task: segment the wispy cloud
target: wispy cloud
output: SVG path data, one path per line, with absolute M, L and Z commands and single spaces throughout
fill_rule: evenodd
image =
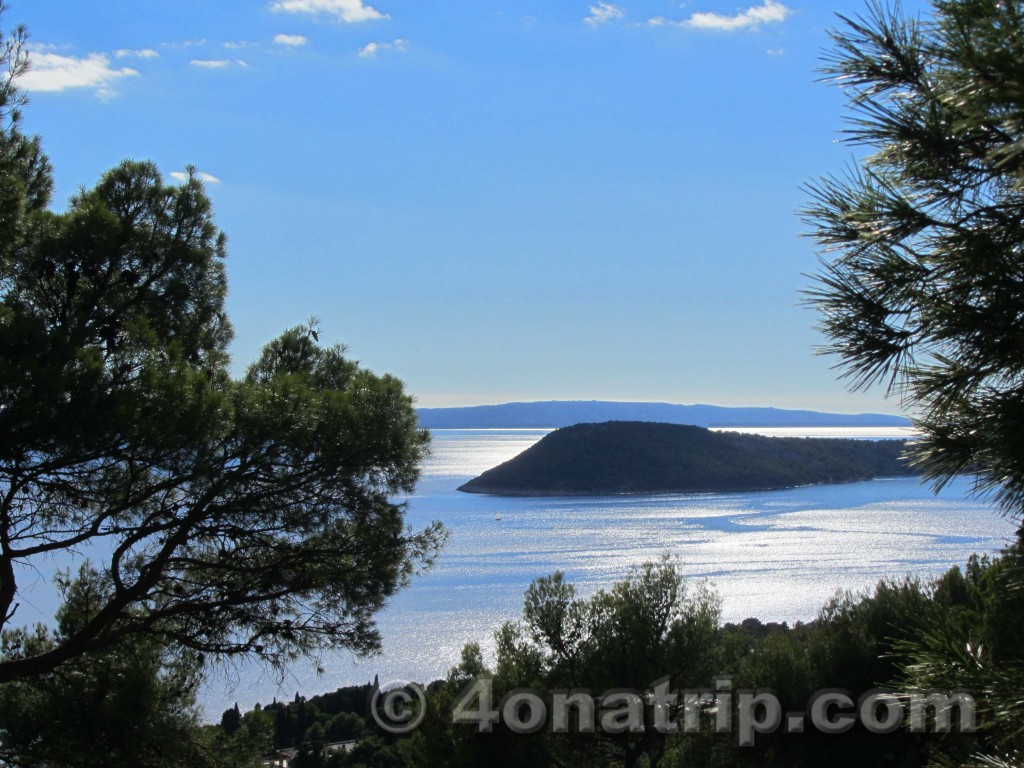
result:
M 391 42 L 371 42 L 361 48 L 357 53 L 358 56 L 368 58 L 376 56 L 379 52 L 389 50 L 405 51 L 408 40 L 398 38 Z
M 280 0 L 271 5 L 271 10 L 275 12 L 285 12 L 318 15 L 324 14 L 332 16 L 345 23 L 352 23 L 389 18 L 386 14 L 381 13 L 361 0 Z
M 214 184 L 222 182 L 220 179 L 208 173 L 197 171 L 193 171 L 193 175 L 202 182 Z M 170 177 L 178 181 L 187 181 L 189 178 L 189 173 L 182 171 L 174 171 L 169 174 Z
M 175 49 L 206 46 L 207 42 L 207 39 L 193 39 L 191 40 L 186 40 L 178 42 L 169 42 L 161 43 L 161 47 L 171 49 Z
M 590 15 L 584 18 L 584 22 L 592 26 L 597 26 L 624 16 L 623 9 L 615 5 L 599 0 L 598 4 L 589 7 Z
M 280 45 L 291 47 L 297 47 L 305 45 L 308 41 L 306 37 L 301 35 L 277 34 L 273 39 L 273 43 Z
M 732 16 L 711 12 L 696 12 L 684 21 L 672 21 L 659 16 L 649 20 L 649 25 L 670 25 L 709 30 L 732 31 L 744 29 L 758 29 L 762 24 L 782 22 L 792 13 L 791 9 L 776 0 L 765 0 L 761 6 L 753 6 Z
M 113 86 L 115 81 L 140 74 L 135 70 L 127 67 L 118 69 L 111 67 L 109 58 L 105 54 L 94 53 L 83 57 L 67 56 L 41 50 L 34 50 L 29 53 L 30 70 L 20 78 L 19 85 L 27 91 L 46 92 L 54 92 L 77 88 L 93 89 L 100 98 L 106 100 L 116 95 Z
M 231 62 L 227 60 L 200 60 L 194 59 L 190 61 L 190 65 L 202 68 L 213 69 L 220 69 L 225 68 L 231 65 Z
M 120 49 L 114 52 L 115 58 L 133 57 L 147 59 L 159 57 L 159 53 L 152 49 Z

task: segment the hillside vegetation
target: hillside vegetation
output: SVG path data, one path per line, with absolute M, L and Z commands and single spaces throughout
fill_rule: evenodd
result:
M 580 424 L 554 431 L 515 458 L 489 470 L 459 488 L 464 492 L 504 495 L 596 495 L 638 493 L 754 491 L 913 474 L 912 468 L 901 457 L 905 449 L 905 441 L 766 437 L 728 432 L 715 432 L 696 426 L 634 422 L 608 422 L 597 424 Z

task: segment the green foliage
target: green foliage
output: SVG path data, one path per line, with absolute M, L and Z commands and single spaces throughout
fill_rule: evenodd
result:
M 596 693 L 614 688 L 642 691 L 664 678 L 673 688 L 701 685 L 713 674 L 720 607 L 718 599 L 703 585 L 687 585 L 677 562 L 666 558 L 634 568 L 626 579 L 585 599 L 577 597 L 575 588 L 560 572 L 534 581 L 525 592 L 522 622 L 507 622 L 496 634 L 496 661 L 493 676 L 493 699 L 496 704 L 506 692 L 526 688 L 535 689 L 544 701 L 551 691 L 584 689 Z M 498 725 L 493 733 L 477 734 L 466 726 L 457 726 L 449 742 L 422 736 L 421 749 L 431 742 L 446 748 L 432 757 L 436 760 L 447 754 L 451 764 L 544 765 L 630 765 L 641 759 L 656 762 L 666 749 L 667 739 L 651 726 L 643 734 L 566 733 L 515 734 Z M 462 663 L 449 677 L 447 698 L 459 694 L 470 680 L 492 675 L 482 669 L 478 645 L 465 648 Z
M 873 151 L 857 169 L 810 185 L 814 201 L 806 213 L 827 261 L 809 298 L 822 314 L 821 326 L 855 388 L 883 380 L 914 414 L 924 437 L 917 447 L 917 462 L 939 488 L 957 473 L 976 472 L 976 490 L 988 493 L 1024 526 L 1024 272 L 1024 91 L 1024 9 L 1020 3 L 991 0 L 934 0 L 932 16 L 922 20 L 872 1 L 865 16 L 843 20 L 824 72 L 847 93 L 852 116 L 848 139 Z M 934 605 L 917 620 L 918 633 L 897 645 L 909 660 L 904 670 L 908 685 L 962 687 L 977 691 L 985 721 L 979 753 L 969 746 L 945 750 L 941 765 L 1018 765 L 1022 751 L 1020 634 L 1024 613 L 1020 599 L 1019 550 L 995 564 L 974 560 L 964 573 L 950 571 L 936 587 Z
M 258 705 L 251 711 L 236 716 L 237 706 L 223 712 L 219 729 L 227 736 L 238 730 L 268 734 L 263 750 L 297 748 L 307 743 L 315 745 L 361 739 L 367 730 L 368 705 L 373 691 L 373 685 L 343 687 L 334 692 L 306 698 L 297 693 L 293 701 L 288 703 L 275 701 L 265 707 Z
M 972 557 L 963 569 L 954 568 L 929 584 L 916 579 L 884 580 L 869 592 L 841 592 L 823 606 L 816 620 L 792 626 L 751 620 L 719 626 L 719 600 L 706 586 L 686 583 L 679 563 L 666 558 L 634 568 L 625 580 L 585 598 L 559 573 L 535 580 L 525 592 L 522 621 L 508 622 L 497 631 L 493 670 L 487 665 L 478 643 L 468 643 L 446 680 L 427 685 L 424 720 L 413 733 L 398 737 L 379 731 L 365 707 L 370 688 L 347 689 L 244 714 L 241 721 L 275 712 L 283 739 L 275 745 L 298 747 L 330 732 L 330 708 L 340 705 L 364 726 L 355 752 L 320 756 L 325 766 L 545 766 L 603 768 L 703 765 L 710 768 L 886 765 L 911 767 L 938 766 L 1012 765 L 1014 750 L 1021 750 L 1020 701 L 1022 586 L 1019 546 L 998 557 Z M 738 747 L 735 728 L 716 734 L 714 715 L 706 709 L 694 731 L 658 734 L 646 709 L 644 733 L 582 733 L 572 718 L 567 733 L 553 733 L 550 717 L 536 734 L 514 733 L 500 717 L 490 732 L 480 732 L 475 722 L 452 723 L 456 707 L 477 717 L 501 709 L 506 694 L 531 690 L 550 705 L 553 691 L 587 691 L 595 697 L 612 689 L 645 691 L 666 680 L 671 690 L 704 692 L 706 708 L 715 704 L 714 679 L 728 677 L 732 689 L 771 690 L 787 712 L 806 712 L 812 695 L 823 689 L 845 689 L 854 697 L 881 687 L 903 692 L 968 690 L 979 700 L 979 733 L 871 733 L 859 726 L 842 735 L 826 735 L 809 726 L 803 734 L 760 734 L 754 747 Z M 678 701 L 672 719 L 684 714 Z
M 249 765 L 265 746 L 251 730 L 216 733 L 202 728 L 195 695 L 201 679 L 201 660 L 192 655 L 174 654 L 155 637 L 129 639 L 102 651 L 70 661 L 50 673 L 0 686 L 0 759 L 5 764 L 21 766 L 96 766 L 121 765 L 161 767 L 175 765 L 232 767 Z M 3 634 L 2 660 L 51 651 L 89 619 L 103 593 L 101 575 L 85 567 L 76 578 L 66 580 L 64 598 L 55 629 L 14 630 Z
M 913 472 L 901 458 L 907 446 L 901 441 L 804 438 L 772 438 L 728 432 L 721 433 L 694 426 L 640 422 L 607 422 L 598 424 L 581 424 L 553 431 L 523 453 L 463 485 L 459 490 L 482 493 L 537 495 L 583 495 L 629 493 L 744 491 L 791 487 L 816 483 L 840 482 L 909 474 Z
M 46 210 L 52 182 L 38 140 L 22 136 L 13 112 L 20 100 L 15 78 L 27 66 L 20 31 L 0 51 L 9 72 L 0 81 L 0 114 L 11 119 L 0 130 L 0 434 L 0 627 L 12 628 L 22 591 L 16 575 L 60 555 L 73 560 L 79 550 L 104 558 L 87 615 L 74 627 L 0 658 L 0 682 L 38 679 L 75 660 L 136 642 L 223 658 L 246 653 L 274 666 L 333 647 L 369 653 L 380 646 L 373 615 L 416 571 L 429 565 L 445 534 L 439 523 L 417 533 L 407 529 L 397 494 L 412 490 L 428 439 L 399 380 L 362 369 L 339 345 L 320 345 L 316 322 L 288 330 L 269 344 L 240 380 L 230 376 L 227 347 L 233 333 L 224 309 L 226 240 L 213 221 L 211 203 L 194 174 L 181 185 L 167 185 L 153 163 L 126 161 L 75 196 L 64 214 Z
M 232 736 L 238 731 L 241 726 L 241 713 L 236 702 L 233 708 L 227 710 L 223 713 L 220 724 L 221 728 L 227 736 Z
M 969 564 L 966 578 L 958 572 L 940 581 L 937 594 L 948 594 L 952 582 L 954 589 L 964 595 L 963 611 L 951 612 L 938 604 L 923 617 L 920 632 L 900 643 L 899 651 L 907 660 L 901 672 L 902 684 L 910 690 L 966 690 L 978 693 L 979 744 L 943 751 L 938 765 L 1018 765 L 1024 750 L 1024 653 L 1020 640 L 1024 625 L 1024 549 L 1019 541 L 999 559 Z
M 865 15 L 842 20 L 824 74 L 847 94 L 851 113 L 848 140 L 873 152 L 857 167 L 840 176 L 828 176 L 809 185 L 813 201 L 805 213 L 827 262 L 808 298 L 821 312 L 821 329 L 832 339 L 826 351 L 836 354 L 855 388 L 883 380 L 913 415 L 924 436 L 917 453 L 920 466 L 940 486 L 959 472 L 977 472 L 979 491 L 991 491 L 1007 513 L 1024 517 L 1024 276 L 1020 268 L 1024 238 L 1024 78 L 1024 14 L 1020 3 L 991 0 L 934 0 L 932 17 L 920 20 L 874 0 Z

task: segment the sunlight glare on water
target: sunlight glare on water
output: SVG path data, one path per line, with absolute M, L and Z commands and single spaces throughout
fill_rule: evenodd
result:
M 471 478 L 514 457 L 531 446 L 551 430 L 522 429 L 518 430 L 435 430 L 429 453 L 424 463 L 423 478 Z
M 457 492 L 458 485 L 517 454 L 545 435 L 548 430 L 437 430 L 417 491 L 408 499 L 408 523 L 416 529 L 441 519 L 452 533 L 433 571 L 414 578 L 410 587 L 396 596 L 378 620 L 384 639 L 384 654 L 364 660 L 342 652 L 325 660 L 326 674 L 317 678 L 306 665 L 295 664 L 281 687 L 266 678 L 224 691 L 210 684 L 206 709 L 214 716 L 235 701 L 251 703 L 292 696 L 297 689 L 308 695 L 374 679 L 428 681 L 443 676 L 457 661 L 466 641 L 479 641 L 486 654 L 493 653 L 493 634 L 504 621 L 520 616 L 523 592 L 532 580 L 561 569 L 584 596 L 626 577 L 630 567 L 669 552 L 678 559 L 689 580 L 709 580 L 723 599 L 723 620 L 738 621 L 749 616 L 788 622 L 812 619 L 823 603 L 841 589 L 864 590 L 884 577 L 937 575 L 975 552 L 992 554 L 1008 542 L 1016 527 L 982 501 L 969 499 L 969 480 L 959 478 L 936 496 L 915 477 L 750 493 L 554 498 L 495 497 Z M 829 435 L 874 438 L 893 435 L 887 430 L 831 430 Z M 820 436 L 820 430 L 786 431 L 789 436 Z

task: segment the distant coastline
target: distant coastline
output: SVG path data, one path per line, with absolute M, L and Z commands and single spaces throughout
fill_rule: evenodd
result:
M 664 403 L 599 401 L 539 401 L 450 408 L 417 408 L 421 426 L 428 429 L 556 429 L 582 423 L 598 423 L 612 421 L 648 422 L 709 427 L 904 427 L 911 425 L 906 417 L 883 414 L 842 414 L 763 407 L 726 407 L 702 404 L 688 405 Z

